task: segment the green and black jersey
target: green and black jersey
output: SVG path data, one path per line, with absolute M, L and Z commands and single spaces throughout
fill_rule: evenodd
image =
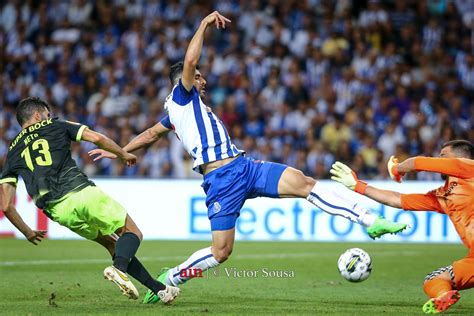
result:
M 69 193 L 80 190 L 85 187 L 94 184 L 85 174 L 81 172 L 72 158 L 70 149 L 72 141 L 80 141 L 84 130 L 87 126 L 54 118 L 41 121 L 25 128 L 16 136 L 10 145 L 5 166 L 0 179 L 0 183 L 16 183 L 19 175 L 23 178 L 28 194 L 34 199 L 36 206 L 42 209 L 49 204 L 59 201 Z

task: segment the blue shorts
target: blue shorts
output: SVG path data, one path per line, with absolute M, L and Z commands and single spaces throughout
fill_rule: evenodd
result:
M 283 171 L 288 167 L 281 164 L 257 160 L 239 155 L 235 160 L 224 166 L 212 171 L 204 176 L 204 181 L 202 186 L 206 194 L 206 205 L 208 208 L 208 216 L 211 222 L 211 230 L 227 230 L 233 228 L 238 217 L 245 200 L 257 197 L 268 197 L 275 198 L 279 197 L 278 192 L 278 184 Z

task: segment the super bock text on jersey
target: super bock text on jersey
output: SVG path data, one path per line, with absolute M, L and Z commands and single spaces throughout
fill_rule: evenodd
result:
M 5 165 L 0 179 L 0 183 L 9 183 L 16 185 L 19 175 L 23 179 L 28 193 L 33 199 L 37 207 L 44 208 L 48 203 L 52 203 L 60 200 L 70 192 L 77 191 L 93 183 L 81 172 L 72 158 L 70 149 L 72 141 L 79 141 L 86 126 L 79 124 L 52 118 L 47 119 L 24 128 L 13 140 L 9 148 Z

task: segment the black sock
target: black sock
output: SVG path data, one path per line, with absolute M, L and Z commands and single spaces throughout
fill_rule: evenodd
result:
M 136 257 L 133 257 L 128 266 L 127 273 L 133 277 L 156 294 L 157 292 L 166 288 L 164 284 L 152 278 L 146 269 Z
M 116 242 L 115 247 L 115 254 L 113 262 L 114 267 L 115 267 L 123 272 L 126 272 L 129 264 L 131 260 L 135 255 L 137 251 L 140 244 L 140 240 L 139 240 L 138 236 L 131 232 L 127 232 L 120 236 Z

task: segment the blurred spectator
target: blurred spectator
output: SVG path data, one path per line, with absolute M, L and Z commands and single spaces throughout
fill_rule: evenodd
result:
M 388 160 L 390 156 L 394 155 L 396 150 L 397 146 L 404 143 L 404 138 L 401 132 L 393 122 L 391 122 L 386 126 L 385 131 L 380 137 L 377 143 L 377 147 L 383 151 L 384 155 L 384 159 Z
M 321 139 L 328 147 L 332 152 L 336 152 L 340 146 L 342 142 L 348 142 L 351 137 L 351 132 L 349 128 L 343 121 L 343 114 L 336 114 L 334 117 L 334 122 L 326 124 L 323 128 L 321 132 Z

